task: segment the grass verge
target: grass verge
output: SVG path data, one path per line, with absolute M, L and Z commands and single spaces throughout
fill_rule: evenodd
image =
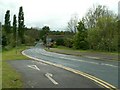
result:
M 79 50 L 71 48 L 70 48 L 63 46 L 56 46 L 58 47 L 54 49 L 56 49 L 69 50 L 73 51 L 71 50 L 79 52 L 85 52 L 98 53 L 109 54 L 118 55 L 118 52 L 110 52 L 104 51 L 92 50 L 81 50 L 77 49 Z
M 11 67 L 7 61 L 10 60 L 21 60 L 30 59 L 26 57 L 21 54 L 21 51 L 30 47 L 26 46 L 28 47 L 24 46 L 22 46 L 17 48 L 17 52 L 16 54 L 16 49 L 14 48 L 10 50 L 7 51 L 3 50 L 2 53 L 2 88 L 22 88 L 23 86 L 22 78 L 20 74 L 21 73 L 18 73 L 12 66 Z
M 57 48 L 49 48 L 51 49 L 45 48 L 46 52 L 47 51 L 59 53 L 64 54 L 70 55 L 81 56 L 94 59 L 101 60 L 117 61 L 118 61 L 118 53 L 116 52 L 105 52 L 101 51 L 87 50 L 77 50 L 75 49 L 62 46 L 58 46 Z

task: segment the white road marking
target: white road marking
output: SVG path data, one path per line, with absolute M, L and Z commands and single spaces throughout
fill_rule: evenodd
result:
M 117 68 L 119 67 L 114 65 L 102 63 L 100 64 L 103 65 L 114 67 L 118 67 Z
M 112 89 L 113 90 L 115 88 L 116 90 L 116 87 L 110 84 L 109 83 L 102 80 L 96 77 L 86 73 L 82 72 L 78 70 L 73 69 L 59 64 L 55 64 L 47 61 L 44 61 L 44 60 L 33 57 L 30 56 L 24 53 L 24 51 L 22 51 L 22 54 L 32 59 L 46 63 L 50 65 L 57 66 L 55 67 L 63 68 L 64 69 L 72 72 L 83 76 L 90 79 L 99 84 L 106 88 L 110 88 L 110 90 Z
M 79 61 L 85 63 L 89 63 L 99 65 L 110 66 L 111 67 L 118 68 L 118 66 L 110 64 L 104 63 L 98 64 L 100 63 L 88 61 L 76 59 L 65 57 L 63 56 L 65 55 L 53 53 L 53 55 L 51 55 L 51 53 L 43 51 L 45 50 L 38 49 L 34 49 L 35 51 L 40 50 L 39 54 L 40 53 L 41 55 L 52 56 L 60 55 L 56 57 L 59 58 L 73 61 Z
M 29 67 L 33 69 L 35 69 L 39 71 L 41 70 L 35 65 L 26 65 Z
M 51 77 L 54 76 L 50 73 L 46 73 L 45 75 L 53 84 L 57 85 L 59 83 L 57 82 Z
M 101 58 L 90 56 L 86 56 L 84 57 L 95 59 L 99 59 Z

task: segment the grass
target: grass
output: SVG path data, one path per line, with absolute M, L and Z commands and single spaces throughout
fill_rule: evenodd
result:
M 16 51 L 16 48 L 14 48 L 10 50 L 7 51 L 3 50 L 2 54 L 2 58 L 3 62 L 5 60 L 17 60 L 30 59 L 28 58 L 25 56 L 24 56 L 21 54 L 22 50 L 29 48 L 29 46 L 20 46 L 22 47 L 18 47 Z
M 89 50 L 78 50 L 71 48 L 70 48 L 63 46 L 57 46 L 57 48 L 50 48 L 52 49 L 45 48 L 46 51 L 54 52 L 64 54 L 70 55 L 81 56 L 85 57 L 84 56 L 86 57 L 87 55 L 88 57 L 91 56 L 94 58 L 95 56 L 97 59 L 104 60 L 108 60 L 109 58 L 109 61 L 116 61 L 120 60 L 117 58 L 119 53 L 117 52 L 105 52 L 101 51 Z M 111 58 L 108 56 L 113 56 Z
M 2 86 L 2 56 L 0 51 L 0 90 L 1 90 Z
M 70 48 L 63 46 L 57 46 L 56 50 L 57 49 L 68 50 L 79 52 L 87 52 L 96 53 L 100 53 L 109 54 L 118 55 L 118 52 L 110 52 L 104 51 L 92 50 L 78 50 L 71 48 Z
M 8 65 L 10 64 L 6 62 L 9 60 L 21 60 L 30 59 L 26 57 L 21 54 L 21 51 L 28 48 L 29 47 L 23 46 L 17 48 L 17 52 L 16 54 L 16 49 L 14 48 L 7 51 L 3 50 L 2 53 L 2 88 L 22 88 L 23 87 L 23 83 L 22 79 L 21 74 L 16 71 L 11 65 Z

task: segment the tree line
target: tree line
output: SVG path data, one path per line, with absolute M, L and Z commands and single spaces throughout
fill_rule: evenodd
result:
M 120 20 L 118 20 L 118 15 L 117 15 L 110 10 L 105 6 L 99 5 L 98 5 L 91 8 L 90 8 L 85 16 L 80 20 L 78 20 L 77 16 L 72 17 L 68 23 L 68 31 L 72 32 L 73 34 L 73 36 L 69 38 L 66 38 L 64 41 L 65 44 L 63 45 L 71 48 L 80 49 L 89 49 L 96 50 L 107 51 L 111 52 L 114 51 L 118 51 L 120 46 L 119 40 L 120 42 L 119 36 L 120 24 Z
M 56 45 L 62 45 L 71 48 L 78 49 L 82 49 L 87 50 L 85 49 L 98 50 L 107 51 L 111 52 L 114 51 L 118 51 L 120 46 L 119 32 L 120 28 L 120 20 L 118 19 L 118 15 L 117 15 L 106 7 L 107 6 L 98 5 L 91 8 L 89 9 L 85 16 L 81 19 L 78 18 L 77 15 L 74 15 L 70 20 L 68 23 L 67 30 L 65 31 L 51 31 L 49 26 L 45 26 L 40 29 L 30 28 L 25 27 L 24 22 L 24 16 L 23 7 L 20 7 L 19 9 L 18 18 L 18 22 L 15 14 L 13 17 L 13 22 L 11 27 L 10 14 L 10 10 L 7 10 L 5 16 L 5 21 L 3 26 L 2 39 L 2 47 L 9 46 L 15 47 L 17 43 L 17 45 L 25 44 L 28 45 L 33 45 L 34 43 L 35 42 L 40 40 L 41 39 L 45 45 L 47 41 L 46 40 L 47 36 L 52 35 L 63 35 L 64 37 L 65 38 L 60 38 L 55 41 L 56 43 Z
M 11 27 L 10 14 L 10 10 L 8 10 L 6 11 L 4 23 L 2 31 L 2 46 L 4 47 L 8 45 L 10 46 L 10 45 L 14 47 L 15 47 L 16 44 L 24 44 L 25 43 L 24 36 L 24 31 L 25 27 L 24 22 L 24 15 L 23 8 L 22 5 L 19 9 L 18 20 L 18 28 L 17 25 L 17 19 L 15 13 L 13 17 L 13 22 Z

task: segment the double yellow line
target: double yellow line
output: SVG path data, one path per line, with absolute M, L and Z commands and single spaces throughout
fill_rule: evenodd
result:
M 22 53 L 22 54 L 28 57 L 37 61 L 45 63 L 51 65 L 64 69 L 72 72 L 76 74 L 78 74 L 87 78 L 88 78 L 93 81 L 97 83 L 103 87 L 108 89 L 111 90 L 116 90 L 118 89 L 114 86 L 96 77 L 88 74 L 80 71 L 78 70 L 73 69 L 59 64 L 55 64 L 47 61 L 45 61 L 41 59 L 35 58 L 25 54 L 23 50 Z

